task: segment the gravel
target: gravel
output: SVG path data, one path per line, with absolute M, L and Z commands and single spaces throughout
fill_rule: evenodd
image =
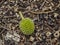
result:
M 2 45 L 60 45 L 59 41 L 60 43 L 60 0 L 1 0 L 0 3 L 0 42 L 1 40 L 0 45 L 4 44 Z M 35 27 L 34 33 L 30 35 L 25 35 L 20 31 L 19 27 L 19 23 L 21 19 L 21 18 L 18 14 L 19 10 L 20 11 L 24 14 L 23 15 L 25 18 L 28 17 L 32 19 L 34 21 Z

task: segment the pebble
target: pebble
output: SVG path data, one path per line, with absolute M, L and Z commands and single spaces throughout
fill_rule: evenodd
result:
M 51 34 L 51 32 L 47 32 L 46 35 L 48 38 Z
M 10 39 L 14 36 L 9 33 L 7 33 L 5 37 L 5 40 L 12 40 Z
M 34 42 L 32 41 L 34 41 L 34 37 L 30 36 L 30 41 Z
M 60 36 L 59 31 L 57 31 L 54 33 L 54 37 L 58 38 Z
M 59 14 L 55 13 L 54 14 L 55 19 Z
M 32 45 L 36 45 L 36 41 L 34 42 L 33 43 Z
M 5 37 L 5 40 L 9 40 L 13 39 L 14 41 L 19 42 L 20 40 L 20 36 L 15 32 L 13 32 L 13 34 L 10 33 L 8 31 Z

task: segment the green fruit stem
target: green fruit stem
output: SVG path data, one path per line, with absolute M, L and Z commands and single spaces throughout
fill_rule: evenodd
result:
M 20 10 L 19 15 L 20 15 L 23 20 L 24 18 L 22 12 Z

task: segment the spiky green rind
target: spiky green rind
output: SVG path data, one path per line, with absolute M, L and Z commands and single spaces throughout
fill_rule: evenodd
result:
M 25 18 L 21 20 L 19 24 L 19 27 L 22 33 L 26 35 L 30 35 L 31 34 L 34 32 L 34 27 L 35 29 L 34 24 L 34 23 L 31 19 L 27 18 Z

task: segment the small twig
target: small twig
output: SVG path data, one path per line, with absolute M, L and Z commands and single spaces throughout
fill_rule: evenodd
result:
M 7 30 L 2 30 L 0 33 L 1 34 L 5 31 Z M 8 29 L 6 28 L 2 26 L 2 28 L 0 25 L 0 28 Z
M 14 16 L 5 16 L 2 18 L 13 18 L 17 16 L 12 15 Z
M 44 1 L 41 6 L 40 9 L 43 7 L 46 1 L 47 0 L 44 0 Z
M 2 0 L 0 3 L 0 8 L 2 5 L 5 1 L 5 0 L 4 1 Z
M 48 22 L 45 22 L 45 25 L 49 27 L 51 30 L 55 32 L 55 30 L 46 23 Z
M 10 30 L 6 28 L 8 27 L 0 26 L 0 28 L 3 28 L 8 30 Z
M 0 33 L 1 34 L 6 30 L 2 30 Z
M 47 13 L 45 14 L 50 13 L 55 11 L 53 10 L 51 11 L 44 12 L 36 11 L 38 12 L 30 11 L 30 12 L 34 14 L 38 14 Z
M 19 15 L 20 15 L 23 20 L 24 18 L 21 11 L 20 10 Z

